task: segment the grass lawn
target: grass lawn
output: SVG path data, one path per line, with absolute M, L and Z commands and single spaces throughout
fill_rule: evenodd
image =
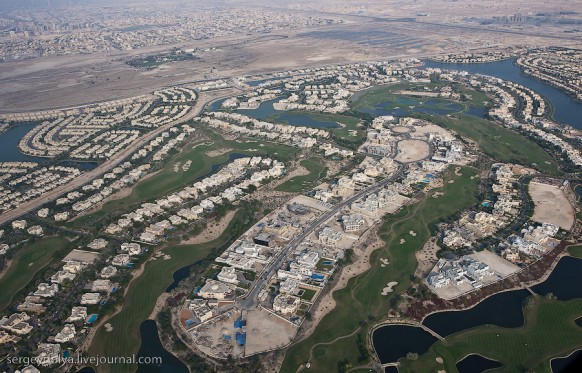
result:
M 292 192 L 300 192 L 308 190 L 316 186 L 317 181 L 324 177 L 327 171 L 327 168 L 323 159 L 319 157 L 313 157 L 300 161 L 300 165 L 306 168 L 309 172 L 309 174 L 295 177 L 286 181 L 274 189 L 279 191 Z
M 441 114 L 435 115 L 417 112 L 409 112 L 410 116 L 427 120 L 454 131 L 460 135 L 476 142 L 486 154 L 498 161 L 516 163 L 531 166 L 535 163 L 540 171 L 550 174 L 560 175 L 556 161 L 539 145 L 519 134 L 488 120 L 469 115 L 463 113 L 468 105 L 474 107 L 483 107 L 487 106 L 484 102 L 491 103 L 485 94 L 457 84 L 456 89 L 471 97 L 468 101 L 461 103 L 466 107 L 461 112 L 452 113 L 447 116 Z M 419 101 L 429 101 L 415 97 L 391 93 L 398 90 L 412 90 L 427 86 L 431 87 L 438 83 L 424 84 L 413 84 L 399 84 L 370 89 L 356 100 L 353 104 L 354 109 L 370 109 L 381 103 L 396 100 L 411 100 L 410 105 L 419 106 Z M 432 98 L 429 100 L 447 103 L 455 102 L 449 100 Z M 399 106 L 406 110 L 404 104 L 393 103 L 389 106 Z
M 582 245 L 577 245 L 579 246 L 573 246 L 568 248 L 568 252 L 573 256 L 578 258 L 582 258 Z
M 315 295 L 316 291 L 311 289 L 303 289 L 304 291 L 305 292 L 301 295 L 301 299 L 303 299 L 307 301 L 311 301 L 312 300 L 314 295 Z
M 333 113 L 314 112 L 301 110 L 292 110 L 285 113 L 296 115 L 301 115 L 316 121 L 323 122 L 334 122 L 339 123 L 339 127 L 335 128 L 326 128 L 326 130 L 331 132 L 331 137 L 341 145 L 355 150 L 365 141 L 366 135 L 366 131 L 359 118 L 348 115 Z M 266 118 L 266 120 L 276 123 L 281 123 L 288 124 L 288 121 L 281 118 L 281 114 L 275 114 Z M 355 135 L 352 131 L 356 131 Z
M 75 228 L 94 224 L 115 211 L 126 211 L 148 201 L 156 199 L 194 183 L 199 178 L 211 172 L 213 166 L 227 163 L 229 154 L 240 153 L 252 156 L 265 156 L 274 157 L 283 161 L 288 161 L 300 150 L 289 146 L 266 142 L 258 142 L 250 140 L 229 141 L 214 133 L 209 133 L 213 140 L 196 144 L 189 144 L 178 154 L 171 158 L 159 172 L 145 180 L 138 182 L 128 196 L 105 203 L 100 210 L 75 220 L 72 224 Z M 173 172 L 174 166 L 179 161 L 182 166 L 187 160 L 192 162 L 188 171 Z M 216 157 L 208 157 L 206 152 L 219 149 L 233 149 L 224 154 Z
M 404 97 L 420 101 L 424 101 L 433 100 L 449 104 L 454 101 L 438 98 L 432 98 L 428 97 L 424 98 L 415 97 L 398 94 L 393 93 L 397 91 L 423 91 L 425 86 L 431 89 L 437 87 L 442 87 L 446 84 L 440 83 L 399 83 L 382 86 L 376 86 L 363 92 L 353 103 L 353 107 L 357 109 L 370 109 L 381 103 L 392 100 L 397 97 Z M 466 101 L 461 102 L 465 106 L 469 106 L 479 108 L 491 107 L 491 100 L 484 92 L 480 92 L 458 83 L 453 83 L 454 90 L 466 96 Z
M 403 90 L 421 90 L 425 87 L 432 88 L 444 86 L 442 83 L 399 83 L 395 84 L 391 84 L 383 86 L 376 86 L 366 90 L 354 97 L 355 99 L 352 104 L 352 107 L 357 110 L 362 109 L 371 109 L 380 104 L 393 99 L 397 96 L 404 97 L 408 97 L 406 96 L 393 94 L 393 92 Z M 418 98 L 410 98 L 416 100 Z
M 236 214 L 223 234 L 216 240 L 202 244 L 192 245 L 182 245 L 172 246 L 163 250 L 164 253 L 172 257 L 168 260 L 158 259 L 154 261 L 147 261 L 143 274 L 133 281 L 123 300 L 122 310 L 108 321 L 114 329 L 108 333 L 103 326 L 99 328 L 88 352 L 89 356 L 129 356 L 139 350 L 140 342 L 139 327 L 142 321 L 146 320 L 152 311 L 157 299 L 173 281 L 173 273 L 178 269 L 209 256 L 213 251 L 227 244 L 233 238 L 231 233 L 235 225 L 245 224 L 246 215 L 245 211 L 240 210 Z M 118 372 L 135 371 L 135 367 L 131 367 L 119 365 L 108 367 L 101 365 L 98 372 Z
M 0 279 L 0 288 L 3 289 L 0 293 L 0 309 L 3 309 L 9 305 L 15 294 L 29 283 L 37 272 L 39 270 L 54 259 L 54 254 L 70 245 L 70 242 L 64 238 L 60 237 L 48 237 L 37 241 L 19 248 L 12 259 L 12 263 L 6 272 Z
M 436 223 L 458 211 L 476 203 L 475 192 L 479 179 L 470 177 L 478 174 L 475 169 L 466 167 L 461 170 L 462 176 L 457 176 L 450 172 L 445 179 L 444 187 L 435 190 L 445 194 L 437 198 L 428 197 L 418 204 L 405 207 L 397 215 L 388 215 L 380 230 L 379 234 L 386 243 L 384 247 L 373 252 L 371 258 L 372 268 L 361 275 L 351 279 L 346 287 L 334 293 L 337 306 L 323 318 L 311 336 L 288 349 L 282 368 L 281 373 L 294 373 L 299 365 L 307 362 L 311 349 L 315 344 L 329 342 L 341 336 L 349 335 L 359 327 L 360 322 L 366 321 L 369 317 L 378 318 L 385 316 L 390 307 L 390 299 L 407 288 L 410 282 L 410 275 L 414 273 L 417 263 L 414 253 L 420 249 L 431 235 Z M 335 371 L 339 361 L 346 359 L 354 366 L 363 365 L 358 362 L 357 332 L 353 336 L 325 345 L 320 345 L 314 348 L 309 372 L 324 372 Z M 391 280 L 400 283 L 394 288 L 395 292 L 387 296 L 381 296 L 382 289 Z M 384 268 L 380 266 L 379 258 L 387 258 L 390 264 Z M 400 238 L 407 240 L 404 244 L 400 244 Z M 414 231 L 416 236 L 410 235 L 409 231 Z
M 402 359 L 399 372 L 435 372 L 441 369 L 451 372 L 457 372 L 455 364 L 469 354 L 476 353 L 501 362 L 504 366 L 495 372 L 551 372 L 549 360 L 554 357 L 567 355 L 571 352 L 582 347 L 582 330 L 574 321 L 582 315 L 582 299 L 567 301 L 550 300 L 536 296 L 535 306 L 531 309 L 526 311 L 526 324 L 521 328 L 510 329 L 493 326 L 484 326 L 460 332 L 435 343 L 426 354 L 422 355 L 415 361 L 409 361 Z M 439 364 L 435 361 L 436 357 L 442 357 L 445 364 Z
M 483 92 L 477 91 L 469 87 L 457 83 L 453 85 L 456 90 L 462 94 L 466 95 L 468 101 L 472 107 L 483 108 L 492 106 L 492 100 Z
M 413 116 L 428 120 L 445 128 L 451 129 L 460 135 L 474 141 L 479 145 L 483 152 L 489 155 L 497 161 L 516 163 L 531 166 L 535 163 L 537 168 L 541 171 L 545 173 L 557 175 L 561 174 L 555 161 L 545 150 L 535 143 L 519 134 L 498 125 L 491 121 L 462 114 L 455 114 L 448 116 L 442 116 L 423 114 L 416 114 Z

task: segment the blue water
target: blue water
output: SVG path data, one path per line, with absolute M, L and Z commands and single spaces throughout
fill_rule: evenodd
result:
M 542 283 L 532 287 L 533 291 L 538 294 L 544 295 L 552 292 L 559 300 L 569 300 L 577 298 L 582 298 L 582 275 L 582 259 L 566 256 L 561 258 L 558 264 L 547 280 Z
M 485 117 L 487 113 L 487 109 L 483 108 L 479 108 L 471 107 L 464 113 L 478 118 L 483 118 Z
M 522 301 L 531 294 L 525 290 L 517 290 L 497 294 L 490 297 L 470 309 L 462 311 L 448 311 L 435 313 L 427 316 L 422 323 L 443 337 L 456 333 L 463 330 L 487 324 L 495 325 L 507 328 L 515 328 L 523 325 L 524 321 L 522 306 Z
M 575 191 L 579 198 L 578 201 L 581 205 L 582 203 L 582 185 L 578 185 L 577 187 L 576 185 Z
M 25 162 L 23 161 L 32 162 L 45 163 L 48 158 L 37 157 L 26 155 L 20 152 L 18 148 L 19 141 L 31 130 L 38 124 L 33 123 L 28 123 L 24 124 L 11 125 L 7 130 L 0 134 L 0 162 Z
M 253 81 L 248 81 L 245 83 L 249 86 L 254 87 L 258 86 L 263 83 L 275 80 L 278 80 L 288 78 L 286 77 L 275 77 L 271 78 Z
M 504 366 L 500 362 L 490 359 L 484 357 L 476 354 L 470 354 L 456 364 L 459 373 L 481 373 L 486 371 L 492 369 L 498 368 Z
M 329 121 L 321 121 L 314 119 L 307 115 L 298 113 L 291 111 L 285 111 L 275 110 L 272 104 L 282 99 L 278 98 L 262 102 L 257 109 L 238 109 L 233 111 L 235 112 L 259 120 L 263 120 L 268 117 L 276 115 L 279 118 L 275 122 L 285 123 L 289 125 L 318 128 L 335 128 L 339 127 L 337 123 Z M 220 111 L 223 100 L 220 100 L 213 103 L 210 107 L 210 111 Z
M 578 102 L 571 96 L 545 83 L 523 75 L 520 68 L 514 64 L 516 58 L 496 62 L 475 64 L 456 64 L 440 63 L 432 61 L 425 61 L 425 67 L 439 68 L 444 69 L 466 71 L 474 73 L 492 76 L 520 84 L 533 90 L 540 94 L 550 101 L 554 108 L 553 120 L 563 124 L 568 124 L 578 129 L 582 129 L 582 104 Z
M 182 280 L 187 278 L 190 274 L 190 271 L 193 266 L 201 262 L 202 262 L 202 260 L 200 261 L 196 261 L 198 262 L 183 267 L 177 270 L 173 273 L 173 280 L 172 284 L 167 287 L 165 291 L 166 292 L 170 292 L 176 288 Z
M 269 101 L 262 102 L 257 109 L 249 109 L 235 110 L 235 112 L 250 117 L 257 119 L 262 120 L 270 116 L 277 115 L 279 122 L 295 126 L 299 126 L 319 128 L 331 128 L 338 127 L 337 123 L 333 122 L 315 120 L 307 115 L 294 113 L 293 111 L 286 111 L 274 110 L 273 103 L 277 102 L 282 98 L 277 98 Z
M 137 354 L 137 358 L 144 357 L 161 358 L 162 362 L 161 364 L 152 364 L 148 365 L 144 364 L 139 364 L 136 373 L 189 373 L 188 367 L 180 360 L 165 349 L 161 343 L 155 321 L 151 320 L 145 320 L 140 327 L 140 332 L 142 343 Z
M 400 117 L 407 116 L 411 113 L 421 113 L 437 115 L 446 115 L 462 111 L 463 105 L 453 102 L 446 104 L 446 101 L 431 99 L 425 100 L 401 96 L 397 96 L 391 101 L 386 101 L 376 104 L 374 108 L 363 108 L 358 110 L 365 113 L 378 116 L 390 115 Z M 484 113 L 481 113 L 480 117 L 484 117 Z
M 578 373 L 582 371 L 582 350 L 577 350 L 567 357 L 560 358 L 556 358 L 551 360 L 551 369 L 553 373 Z
M 253 118 L 262 120 L 269 116 L 282 113 L 282 111 L 274 110 L 273 103 L 280 101 L 281 98 L 274 99 L 262 102 L 257 109 L 239 109 L 234 111 L 238 113 Z
M 418 353 L 419 355 L 424 354 L 433 343 L 438 339 L 421 328 L 407 325 L 387 325 L 375 330 L 372 335 L 374 347 L 382 364 L 396 362 L 401 358 L 405 357 L 408 352 Z

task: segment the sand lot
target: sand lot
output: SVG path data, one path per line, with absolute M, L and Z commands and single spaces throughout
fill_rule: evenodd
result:
M 297 327 L 275 315 L 262 309 L 258 308 L 247 313 L 247 323 L 246 327 L 247 333 L 247 343 L 245 347 L 245 355 L 247 356 L 279 347 L 287 345 L 293 338 L 296 332 Z
M 559 187 L 531 181 L 529 185 L 529 193 L 535 204 L 534 212 L 532 220 L 542 223 L 544 222 L 553 224 L 567 230 L 571 228 L 574 222 L 574 209 L 567 199 L 562 190 Z
M 468 256 L 474 259 L 485 263 L 494 271 L 502 277 L 506 277 L 520 270 L 520 268 L 514 264 L 495 254 L 487 250 L 482 250 L 484 251 L 474 253 Z
M 485 285 L 498 281 L 520 270 L 519 267 L 509 262 L 490 251 L 485 250 L 468 256 L 474 259 L 486 263 L 494 273 L 494 275 L 484 277 L 481 281 Z M 429 287 L 441 298 L 446 299 L 455 298 L 467 292 L 474 290 L 474 288 L 469 282 L 465 282 L 460 285 L 454 285 L 452 284 L 438 288 Z
M 392 127 L 391 128 L 392 132 L 400 134 L 401 133 L 410 133 L 412 130 L 412 128 L 405 126 L 394 126 Z
M 424 141 L 420 140 L 412 139 L 406 139 L 398 142 L 397 147 L 398 153 L 395 159 L 398 161 L 406 163 L 415 162 L 423 159 L 429 156 L 430 152 L 430 148 L 428 143 Z

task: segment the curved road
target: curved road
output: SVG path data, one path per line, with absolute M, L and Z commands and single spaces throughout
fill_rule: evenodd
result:
M 129 156 L 162 132 L 175 125 L 188 121 L 195 117 L 204 110 L 207 104 L 222 97 L 228 97 L 233 94 L 223 95 L 202 94 L 198 93 L 197 101 L 191 111 L 183 117 L 177 120 L 157 128 L 136 140 L 123 150 L 112 158 L 107 160 L 92 170 L 82 174 L 68 183 L 60 186 L 42 195 L 0 215 L 0 225 L 17 218 L 31 211 L 40 207 L 44 204 L 53 200 L 64 194 L 74 190 L 107 172 L 114 168 L 125 160 Z

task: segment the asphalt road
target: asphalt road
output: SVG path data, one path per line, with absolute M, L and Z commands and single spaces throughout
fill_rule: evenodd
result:
M 212 95 L 199 94 L 199 97 L 191 111 L 185 116 L 177 120 L 157 128 L 136 140 L 122 151 L 98 166 L 94 169 L 82 174 L 68 183 L 60 186 L 42 195 L 0 215 L 0 225 L 15 219 L 40 207 L 46 203 L 56 199 L 64 194 L 75 190 L 94 179 L 108 172 L 123 162 L 129 156 L 161 133 L 178 124 L 186 122 L 195 117 L 204 110 L 207 104 L 220 98 Z
M 393 175 L 378 182 L 369 187 L 362 190 L 322 214 L 309 226 L 299 235 L 294 238 L 281 252 L 276 259 L 271 262 L 244 299 L 241 299 L 239 304 L 242 309 L 254 309 L 258 304 L 258 294 L 265 284 L 276 271 L 280 268 L 282 261 L 286 259 L 289 253 L 294 251 L 304 239 L 308 236 L 323 223 L 332 217 L 344 207 L 349 205 L 364 196 L 376 192 L 402 175 L 404 171 L 404 166 L 400 164 L 397 171 Z

